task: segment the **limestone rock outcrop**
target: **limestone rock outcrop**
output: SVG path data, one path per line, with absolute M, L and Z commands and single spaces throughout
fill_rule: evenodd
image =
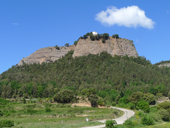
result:
M 138 54 L 134 46 L 133 41 L 127 39 L 119 38 L 118 39 L 110 37 L 110 39 L 106 40 L 105 43 L 102 43 L 102 39 L 93 41 L 92 42 L 89 36 L 87 39 L 80 39 L 77 44 L 74 51 L 73 57 L 80 56 L 85 56 L 89 54 L 99 54 L 104 51 L 106 51 L 113 56 L 116 55 L 123 56 L 127 55 L 128 56 L 138 57 Z
M 72 45 L 68 47 L 60 47 L 60 50 L 58 50 L 54 47 L 52 47 L 42 48 L 36 51 L 27 57 L 22 59 L 18 64 L 19 65 L 23 65 L 23 63 L 29 64 L 38 63 L 47 62 L 45 63 L 51 62 L 55 62 L 53 61 L 60 59 L 58 58 L 62 58 L 66 53 L 67 55 L 68 51 L 74 50 L 75 46 L 76 45 Z
M 106 51 L 113 56 L 116 55 L 123 56 L 127 55 L 128 56 L 138 57 L 138 54 L 134 46 L 133 41 L 127 39 L 119 38 L 118 39 L 110 37 L 110 39 L 106 40 L 105 43 L 102 43 L 102 39 L 93 41 L 92 42 L 89 36 L 87 39 L 79 39 L 79 40 L 76 46 L 74 45 L 72 45 L 68 47 L 60 47 L 60 50 L 58 50 L 54 47 L 49 47 L 40 49 L 33 53 L 27 57 L 22 59 L 18 64 L 19 65 L 23 65 L 23 63 L 29 64 L 38 63 L 47 62 L 45 63 L 52 62 L 53 62 L 64 56 L 68 53 L 68 51 L 74 50 L 73 57 L 84 56 L 88 55 L 89 54 L 99 54 L 104 51 Z

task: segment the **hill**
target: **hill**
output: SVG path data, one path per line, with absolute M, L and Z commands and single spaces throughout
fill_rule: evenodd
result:
M 110 90 L 115 89 L 118 93 L 123 92 L 130 90 L 131 92 L 138 91 L 154 93 L 160 92 L 167 96 L 168 91 L 170 91 L 170 74 L 169 69 L 165 68 L 161 68 L 161 69 L 157 66 L 151 64 L 146 58 L 140 57 L 131 57 L 125 56 L 121 57 L 116 55 L 113 57 L 109 54 L 107 52 L 103 52 L 99 55 L 94 55 L 90 54 L 86 56 L 82 56 L 73 58 L 74 51 L 69 51 L 64 57 L 59 59 L 52 63 L 32 64 L 24 64 L 20 66 L 16 65 L 11 68 L 7 71 L 1 74 L 0 81 L 0 91 L 1 97 L 12 97 L 12 95 L 17 95 L 22 96 L 24 95 L 36 97 L 50 97 L 54 95 L 56 89 L 62 89 L 67 88 L 79 93 L 84 89 L 94 88 L 98 91 Z M 164 89 L 157 89 L 162 88 Z
M 155 64 L 156 65 L 160 67 L 170 67 L 170 60 L 166 61 L 162 61 Z

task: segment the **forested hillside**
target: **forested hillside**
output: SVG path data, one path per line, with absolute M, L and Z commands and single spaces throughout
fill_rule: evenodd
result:
M 112 57 L 111 55 L 104 52 L 99 55 L 91 55 L 73 58 L 72 57 L 73 51 L 70 51 L 66 56 L 52 63 L 34 64 L 29 65 L 25 64 L 21 66 L 14 66 L 7 71 L 1 74 L 0 79 L 0 95 L 4 98 L 8 98 L 17 96 L 21 96 L 46 97 L 52 97 L 56 93 L 58 89 L 70 89 L 79 94 L 81 93 L 83 89 L 87 89 L 92 88 L 98 91 L 98 95 L 102 96 L 105 92 L 109 93 L 108 90 L 115 90 L 117 94 L 121 92 L 125 93 L 128 89 L 132 92 L 137 91 L 141 91 L 145 93 L 149 92 L 150 93 L 155 94 L 159 92 L 166 96 L 170 90 L 170 68 L 160 68 L 155 65 L 152 65 L 149 60 L 143 57 L 136 58 L 124 56 L 125 57 L 116 56 Z

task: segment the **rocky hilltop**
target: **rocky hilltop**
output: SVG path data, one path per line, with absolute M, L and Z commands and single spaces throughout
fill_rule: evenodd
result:
M 29 56 L 21 60 L 18 65 L 23 65 L 23 63 L 30 64 L 36 63 L 49 62 L 53 62 L 58 59 L 63 57 L 64 55 L 68 53 L 68 51 L 74 50 L 73 57 L 84 56 L 88 55 L 89 54 L 99 54 L 104 51 L 106 51 L 113 56 L 116 55 L 123 56 L 127 55 L 128 56 L 138 57 L 138 54 L 134 46 L 133 41 L 127 39 L 119 38 L 118 39 L 116 38 L 111 37 L 103 43 L 102 40 L 103 39 L 92 41 L 89 36 L 87 39 L 79 39 L 76 46 L 74 45 L 73 45 L 66 47 L 59 47 L 59 50 L 54 47 L 49 47 L 40 49 L 33 53 Z

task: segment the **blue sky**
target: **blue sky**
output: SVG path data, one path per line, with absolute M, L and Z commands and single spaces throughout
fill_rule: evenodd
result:
M 39 49 L 45 47 L 58 45 L 59 46 L 64 46 L 65 43 L 73 44 L 78 38 L 88 32 L 95 31 L 99 33 L 109 33 L 111 37 L 111 35 L 115 34 L 119 34 L 120 37 L 129 39 L 134 41 L 135 46 L 140 56 L 144 56 L 152 62 L 153 64 L 160 61 L 170 59 L 170 0 L 149 0 L 151 1 L 143 0 L 0 0 L 0 69 L 0 73 L 4 72 L 13 65 L 16 65 L 22 58 L 27 56 Z M 107 15 L 103 16 L 101 12 L 102 12 Z M 135 12 L 139 12 L 138 14 Z

